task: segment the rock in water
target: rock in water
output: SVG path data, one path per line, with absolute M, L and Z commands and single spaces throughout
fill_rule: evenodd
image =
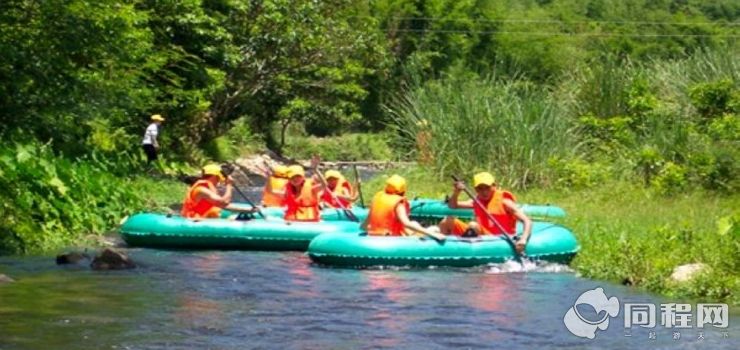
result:
M 670 278 L 676 282 L 684 282 L 688 281 L 692 279 L 697 275 L 707 269 L 707 265 L 700 263 L 694 263 L 692 264 L 688 264 L 677 266 L 673 271 Z
M 109 248 L 108 247 L 92 260 L 91 268 L 95 270 L 113 270 L 130 269 L 136 267 L 135 263 L 125 254 L 121 252 Z
M 11 283 L 16 281 L 13 279 L 3 274 L 0 274 L 0 285 L 7 283 Z
M 72 252 L 61 254 L 56 257 L 56 263 L 59 265 L 72 264 L 76 264 L 83 260 L 89 260 L 90 256 L 86 253 Z

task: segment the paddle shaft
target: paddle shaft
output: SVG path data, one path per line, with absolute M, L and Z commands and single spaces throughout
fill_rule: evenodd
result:
M 359 218 L 356 217 L 356 216 L 350 209 L 346 208 L 336 195 L 332 190 L 328 188 L 328 183 L 326 189 L 324 190 L 328 191 L 334 200 L 340 208 L 350 220 L 355 222 L 359 222 Z M 316 171 L 316 173 L 320 171 L 317 166 Z M 324 182 L 326 182 L 326 179 L 324 179 Z M 322 175 L 317 175 L 320 176 Z
M 262 213 L 261 209 L 252 202 L 239 188 L 236 184 L 232 184 L 233 189 L 243 198 L 246 200 L 248 204 L 250 204 L 253 208 L 257 209 L 258 214 L 263 218 L 261 219 L 266 219 L 265 215 Z
M 485 206 L 478 200 L 477 196 L 470 192 L 468 188 L 464 186 L 463 190 L 473 201 L 475 205 L 478 205 L 487 216 L 489 220 L 495 224 L 497 228 L 501 231 L 502 235 L 507 242 L 514 248 L 514 253 L 518 256 L 520 255 L 516 250 L 514 241 L 509 236 L 503 228 L 494 217 L 490 214 Z M 462 182 L 457 176 L 453 175 L 452 177 L 455 182 Z
M 358 170 L 356 165 L 353 165 L 354 174 L 355 176 L 358 194 L 359 194 L 361 207 L 365 208 L 364 200 L 363 195 L 361 189 L 361 182 Z

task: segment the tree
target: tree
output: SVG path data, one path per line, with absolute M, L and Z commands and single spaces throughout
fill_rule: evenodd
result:
M 239 51 L 233 66 L 229 68 L 224 87 L 216 96 L 209 110 L 198 118 L 199 130 L 205 137 L 211 137 L 231 121 L 243 115 L 252 115 L 256 128 L 268 136 L 268 144 L 279 151 L 284 139 L 279 144 L 271 137 L 270 128 L 278 120 L 284 129 L 295 121 L 329 124 L 328 130 L 340 130 L 359 117 L 359 104 L 367 93 L 362 80 L 374 72 L 383 53 L 376 44 L 378 38 L 362 29 L 369 26 L 366 20 L 348 17 L 352 11 L 352 2 L 344 0 L 315 2 L 307 1 L 270 0 L 233 5 L 227 26 Z
M 132 119 L 148 106 L 151 100 L 150 91 L 141 85 L 141 67 L 145 65 L 151 48 L 148 31 L 138 25 L 147 19 L 131 5 L 111 0 L 94 1 L 66 0 L 32 1 L 6 0 L 0 7 L 0 135 L 20 128 L 43 141 L 53 139 L 58 150 L 74 154 L 85 151 L 85 141 L 90 130 L 90 123 L 99 118 L 118 120 Z

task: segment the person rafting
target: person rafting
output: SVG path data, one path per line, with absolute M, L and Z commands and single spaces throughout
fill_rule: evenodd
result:
M 264 187 L 262 195 L 262 205 L 265 207 L 281 207 L 283 204 L 284 190 L 289 180 L 288 177 L 288 167 L 283 165 L 278 165 L 271 169 L 266 169 L 266 176 L 267 180 Z
M 222 170 L 222 167 L 216 164 L 210 164 L 202 167 L 202 174 L 201 178 L 191 185 L 186 195 L 181 212 L 182 216 L 188 218 L 220 218 L 222 209 L 226 209 L 230 211 L 251 213 L 255 211 L 255 208 L 246 208 L 233 206 L 231 203 L 232 198 L 233 182 L 230 176 L 225 176 Z M 218 183 L 224 183 L 226 187 L 224 194 L 219 194 L 217 187 Z
M 409 217 L 410 209 L 408 200 L 405 196 L 406 190 L 406 179 L 394 173 L 386 182 L 384 190 L 378 192 L 374 195 L 367 218 L 360 227 L 371 236 L 402 236 L 413 235 L 419 233 L 429 236 L 439 241 L 445 241 L 445 236 L 430 229 L 424 227 L 416 221 L 412 221 Z
M 286 206 L 284 217 L 285 221 L 297 221 L 316 222 L 320 221 L 319 195 L 326 187 L 326 182 L 323 176 L 317 170 L 319 158 L 315 155 L 311 161 L 311 168 L 320 181 L 318 181 L 314 178 L 307 179 L 303 167 L 299 165 L 293 165 L 289 167 L 287 173 L 289 180 L 284 189 L 283 207 Z
M 329 170 L 324 174 L 327 184 L 327 188 L 320 196 L 322 205 L 331 208 L 349 209 L 352 207 L 352 203 L 358 199 L 357 194 L 355 194 L 351 184 L 344 177 L 339 171 L 333 170 Z
M 474 175 L 473 182 L 477 198 L 466 201 L 459 201 L 460 192 L 465 189 L 464 183 L 458 181 L 454 183 L 452 195 L 447 203 L 450 209 L 473 209 L 474 215 L 474 221 L 466 223 L 453 216 L 448 216 L 439 223 L 441 233 L 468 237 L 482 235 L 499 235 L 503 233 L 510 235 L 514 235 L 516 231 L 516 225 L 517 219 L 523 223 L 523 231 L 522 235 L 515 245 L 516 252 L 522 253 L 531 233 L 532 222 L 516 204 L 514 195 L 508 191 L 496 188 L 496 182 L 494 176 L 486 171 Z M 476 199 L 481 205 L 476 204 Z

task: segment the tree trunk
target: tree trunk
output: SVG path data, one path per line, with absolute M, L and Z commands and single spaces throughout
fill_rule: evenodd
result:
M 285 145 L 285 137 L 287 130 L 288 126 L 290 125 L 290 121 L 284 121 L 282 122 L 281 123 L 281 131 L 279 149 L 277 153 L 282 156 L 282 151 Z

